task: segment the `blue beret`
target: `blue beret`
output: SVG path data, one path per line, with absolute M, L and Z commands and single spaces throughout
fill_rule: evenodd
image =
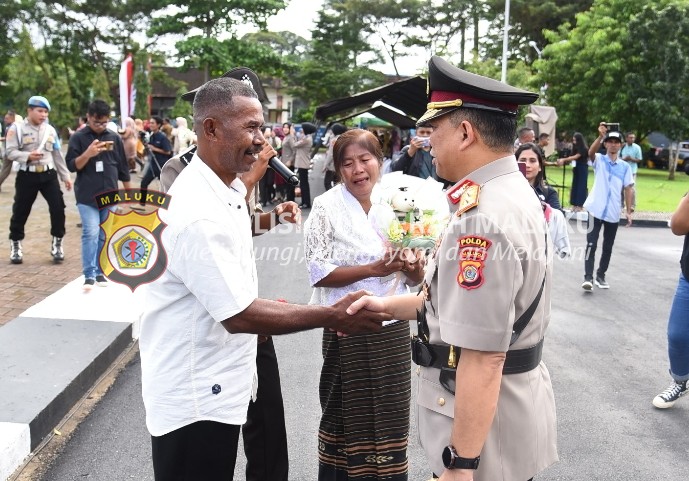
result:
M 28 104 L 28 106 L 35 107 L 41 107 L 46 108 L 49 112 L 51 109 L 50 104 L 46 98 L 42 96 L 33 96 L 29 99 Z

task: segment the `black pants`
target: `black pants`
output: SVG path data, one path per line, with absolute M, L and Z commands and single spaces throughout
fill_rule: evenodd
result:
M 301 194 L 301 204 L 303 205 L 310 206 L 311 204 L 310 188 L 309 183 L 309 169 L 301 168 L 297 169 L 299 175 Z
M 23 240 L 25 236 L 24 228 L 38 194 L 40 192 L 48 204 L 51 224 L 51 235 L 62 238 L 65 234 L 65 205 L 56 170 L 52 169 L 45 172 L 39 173 L 24 171 L 17 172 L 15 183 L 15 193 L 10 224 L 9 240 Z
M 335 179 L 335 172 L 330 170 L 326 170 L 324 178 L 324 186 L 326 191 L 330 190 L 333 187 Z
M 140 183 L 140 187 L 142 196 L 141 205 L 145 205 L 145 200 L 147 193 L 147 188 L 154 179 L 160 177 L 161 170 L 158 166 L 158 163 L 155 158 L 151 156 L 148 164 L 144 169 L 144 173 Z
M 585 279 L 592 279 L 595 261 L 595 254 L 600 231 L 603 227 L 603 238 L 602 253 L 598 269 L 596 273 L 598 277 L 604 277 L 609 265 L 613 246 L 619 224 L 615 222 L 608 222 L 591 216 L 593 219 L 593 226 L 589 226 L 589 230 L 587 234 L 587 245 L 585 261 Z
M 247 421 L 242 428 L 242 433 L 245 453 L 247 458 L 246 481 L 287 481 L 289 464 L 284 411 L 278 365 L 272 337 L 258 345 L 257 358 L 258 387 L 257 398 L 255 402 L 250 402 L 247 415 Z
M 158 437 L 152 436 L 152 457 L 155 481 L 197 481 L 202 480 L 225 481 L 233 481 L 238 445 L 240 426 L 226 424 L 210 421 L 199 421 Z
M 274 181 L 275 174 L 273 170 L 269 168 L 266 171 L 264 175 L 259 182 L 259 187 L 260 203 L 264 206 L 271 201 L 275 194 Z

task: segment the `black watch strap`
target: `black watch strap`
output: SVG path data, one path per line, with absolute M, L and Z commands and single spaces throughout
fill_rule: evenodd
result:
M 442 457 L 445 468 L 450 469 L 468 469 L 475 470 L 479 467 L 480 456 L 473 458 L 464 458 L 458 455 L 454 447 L 449 445 L 444 448 Z

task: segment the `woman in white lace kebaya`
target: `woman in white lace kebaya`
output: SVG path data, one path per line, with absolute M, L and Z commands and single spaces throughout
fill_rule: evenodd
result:
M 350 480 L 366 481 L 373 480 L 406 481 L 408 468 L 406 449 L 409 429 L 410 389 L 410 346 L 408 321 L 387 324 L 379 334 L 339 337 L 336 332 L 324 331 L 322 344 L 323 364 L 319 389 L 322 411 L 319 433 L 319 481 Z M 314 291 L 311 304 L 330 305 L 349 292 L 365 289 L 376 295 L 394 295 L 408 292 L 408 285 L 417 285 L 423 278 L 423 262 L 388 248 L 368 220 L 376 209 L 384 208 L 377 197 L 382 155 L 379 140 L 368 131 L 356 129 L 345 132 L 339 137 L 333 149 L 334 166 L 342 182 L 315 199 L 312 210 L 304 226 L 306 261 Z

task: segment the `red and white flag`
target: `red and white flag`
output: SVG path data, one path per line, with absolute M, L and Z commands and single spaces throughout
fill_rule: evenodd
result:
M 121 124 L 124 129 L 124 123 L 126 118 L 131 116 L 134 112 L 136 92 L 133 83 L 133 78 L 134 68 L 132 55 L 128 54 L 124 61 L 122 62 L 119 77 L 120 99 Z

